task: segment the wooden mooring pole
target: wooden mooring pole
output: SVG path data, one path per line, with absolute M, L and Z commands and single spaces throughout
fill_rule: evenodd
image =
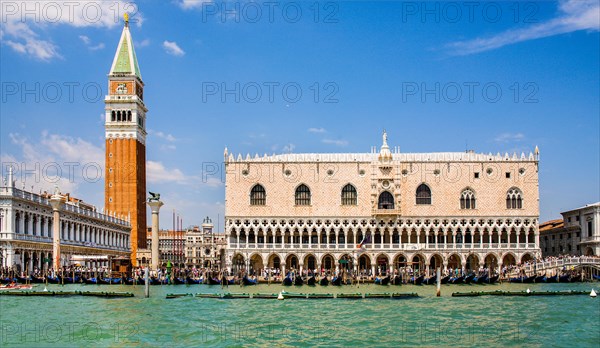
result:
M 441 296 L 441 270 L 439 266 L 436 271 L 436 277 L 437 289 L 436 296 L 439 297 Z

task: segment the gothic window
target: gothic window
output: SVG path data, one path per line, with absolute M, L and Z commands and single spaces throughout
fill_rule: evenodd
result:
M 393 196 L 390 192 L 386 191 L 385 191 L 380 194 L 378 204 L 378 209 L 394 209 L 394 200 Z
M 295 204 L 298 205 L 310 205 L 311 203 L 311 195 L 310 190 L 306 185 L 302 184 L 296 188 L 295 197 Z
M 347 184 L 347 185 L 343 187 L 341 197 L 341 204 L 344 205 L 357 205 L 357 193 L 356 189 L 353 185 L 349 184 Z
M 522 192 L 517 188 L 511 188 L 508 192 L 506 198 L 506 208 L 509 209 L 521 209 L 522 207 Z
M 476 201 L 474 192 L 470 189 L 466 189 L 462 191 L 460 199 L 460 208 L 463 209 L 475 209 L 476 207 Z
M 417 188 L 416 193 L 416 204 L 420 205 L 423 204 L 431 204 L 431 191 L 429 187 L 425 184 L 422 184 Z
M 122 121 L 122 116 L 121 111 L 117 111 L 117 121 L 120 121 L 118 122 Z
M 111 113 L 111 121 L 114 121 L 112 122 L 116 121 L 116 113 L 117 112 L 113 111 Z
M 263 186 L 259 184 L 257 184 L 252 188 L 250 196 L 250 204 L 253 205 L 266 205 L 266 192 Z

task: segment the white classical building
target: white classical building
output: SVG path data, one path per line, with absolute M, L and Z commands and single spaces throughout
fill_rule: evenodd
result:
M 398 148 L 390 151 L 385 131 L 380 152 L 373 147 L 370 153 L 338 153 L 235 156 L 225 149 L 226 186 L 225 219 L 228 241 L 226 264 L 232 272 L 241 267 L 258 270 L 264 267 L 306 269 L 332 269 L 350 267 L 356 270 L 387 271 L 408 265 L 422 269 L 441 267 L 474 269 L 485 265 L 494 268 L 504 264 L 513 264 L 540 257 L 538 222 L 539 215 L 538 163 L 540 151 L 528 154 L 479 154 L 471 151 L 454 153 L 401 153 Z M 356 248 L 364 240 L 364 248 Z
M 596 256 L 600 255 L 600 202 L 596 202 L 582 207 L 561 213 L 563 218 L 546 222 L 540 225 L 540 238 L 541 248 L 543 256 L 574 255 Z
M 31 273 L 36 267 L 40 270 L 52 267 L 53 237 L 53 224 L 60 223 L 60 243 L 61 265 L 69 265 L 76 260 L 83 265 L 101 265 L 108 266 L 108 260 L 113 257 L 130 257 L 130 225 L 125 217 L 120 218 L 99 213 L 94 207 L 68 195 L 64 195 L 64 201 L 59 209 L 59 222 L 54 221 L 52 208 L 49 194 L 37 194 L 16 188 L 10 170 L 7 183 L 0 187 L 0 263 L 2 267 L 12 267 L 21 272 Z

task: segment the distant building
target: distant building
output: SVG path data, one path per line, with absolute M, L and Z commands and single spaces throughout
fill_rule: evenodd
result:
M 195 226 L 189 228 L 185 230 L 159 230 L 159 241 L 160 265 L 165 266 L 167 261 L 171 261 L 173 266 L 180 267 L 192 266 L 201 267 L 219 268 L 223 264 L 227 242 L 224 234 L 213 232 L 214 225 L 208 217 L 205 218 L 201 227 Z M 147 232 L 148 249 L 140 249 L 138 253 L 138 261 L 141 266 L 145 266 L 151 263 L 151 248 L 153 241 L 150 227 Z
M 60 265 L 64 266 L 78 263 L 83 266 L 109 266 L 110 259 L 129 257 L 130 251 L 130 224 L 126 216 L 117 216 L 113 213 L 107 214 L 98 212 L 95 207 L 67 194 L 63 195 L 64 200 L 59 211 L 59 222 L 54 221 L 53 209 L 49 201 L 51 194 L 45 193 L 37 194 L 16 188 L 12 175 L 13 170 L 9 169 L 7 184 L 0 187 L 0 266 L 5 267 L 13 267 L 22 272 L 31 273 L 35 268 L 42 270 L 52 267 L 53 254 L 53 224 L 60 223 Z
M 540 245 L 543 256 L 574 255 L 600 255 L 600 202 L 579 208 L 561 213 L 562 219 L 553 220 L 540 224 Z
M 201 228 L 195 227 L 187 231 L 185 247 L 186 249 L 186 262 L 187 266 L 191 266 L 213 268 L 220 269 L 223 264 L 224 266 L 225 251 L 227 247 L 227 241 L 224 233 L 215 233 L 213 230 L 214 226 L 211 219 L 207 217 L 203 221 Z
M 181 267 L 185 266 L 185 251 L 186 231 L 182 230 L 159 230 L 159 251 L 160 257 L 159 266 L 165 266 L 169 260 L 174 267 Z M 151 264 L 151 253 L 153 240 L 151 228 L 147 228 L 147 249 L 140 249 L 137 256 L 138 260 L 138 265 L 145 267 Z

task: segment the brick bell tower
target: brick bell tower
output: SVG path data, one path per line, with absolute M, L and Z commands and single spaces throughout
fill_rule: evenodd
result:
M 147 109 L 143 100 L 143 90 L 144 86 L 138 64 L 129 28 L 128 16 L 126 13 L 124 27 L 108 77 L 108 88 L 109 94 L 105 99 L 105 131 L 106 145 L 105 168 L 105 210 L 110 214 L 114 213 L 125 217 L 129 216 L 131 221 L 131 233 L 130 237 L 132 265 L 137 266 L 136 258 L 138 249 L 146 248 L 146 149 L 145 144 L 147 132 L 145 126 Z

